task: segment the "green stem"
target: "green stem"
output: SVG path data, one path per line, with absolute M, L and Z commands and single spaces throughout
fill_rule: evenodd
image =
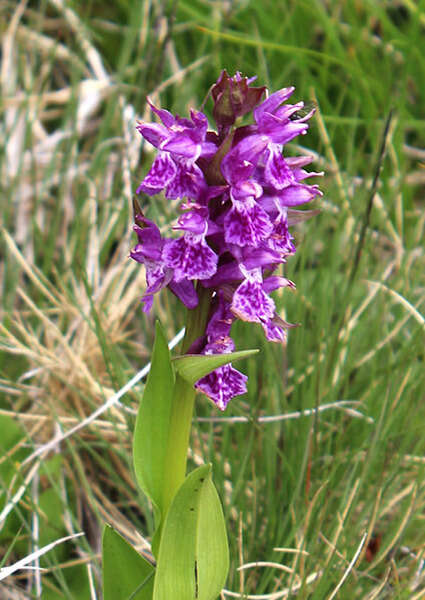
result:
M 206 289 L 198 285 L 197 290 L 199 302 L 198 305 L 195 309 L 187 311 L 187 318 L 185 335 L 182 344 L 182 354 L 185 354 L 195 340 L 204 335 L 210 307 L 212 294 L 211 290 Z
M 196 393 L 193 386 L 177 375 L 174 387 L 173 401 L 170 421 L 171 425 L 168 443 L 165 471 L 165 480 L 168 484 L 164 490 L 163 506 L 164 510 L 164 519 L 175 494 L 184 481 L 186 473 L 187 457 L 195 396 Z M 188 311 L 185 337 L 182 344 L 182 353 L 185 353 L 194 341 L 204 334 L 211 300 L 211 291 L 198 286 L 198 292 L 199 304 L 194 310 Z

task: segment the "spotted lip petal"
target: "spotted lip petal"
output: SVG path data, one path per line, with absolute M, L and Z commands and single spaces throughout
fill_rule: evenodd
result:
M 195 384 L 195 388 L 199 391 L 203 393 L 213 401 L 220 410 L 224 411 L 231 399 L 239 395 L 245 394 L 247 391 L 246 381 L 247 382 L 247 376 L 238 371 L 229 364 L 217 369 L 201 379 Z
M 261 206 L 252 199 L 246 199 L 245 202 L 239 201 L 234 201 L 232 207 L 227 214 L 224 220 L 225 232 L 225 239 L 227 243 L 235 244 L 241 246 L 251 246 L 256 247 L 265 239 L 269 236 L 273 228 L 272 224 L 267 214 L 261 207 Z
M 177 165 L 167 153 L 160 153 L 154 161 L 150 170 L 135 192 L 140 195 L 141 191 L 150 195 L 155 195 L 170 184 L 176 176 L 177 172 Z
M 286 215 L 283 213 L 279 213 L 273 224 L 273 229 L 267 240 L 267 243 L 270 248 L 284 255 L 292 254 L 295 253 L 296 249 L 293 243 L 293 238 L 289 232 Z
M 231 308 L 232 312 L 239 318 L 245 321 L 262 323 L 267 322 L 273 318 L 275 310 L 275 306 L 273 301 L 264 291 L 262 278 L 259 268 L 246 274 L 246 278 L 239 286 L 234 293 Z
M 217 269 L 218 257 L 214 252 L 207 244 L 202 236 L 194 235 L 190 233 L 186 233 L 183 237 L 170 241 L 164 249 L 163 257 L 166 265 L 174 270 L 174 278 L 177 283 L 185 279 L 189 280 L 200 279 L 208 279 L 214 275 Z
M 259 267 L 263 269 L 272 270 L 282 263 L 282 253 L 274 250 L 263 244 L 257 248 L 249 247 L 241 247 L 233 246 L 232 253 L 234 257 L 229 259 L 225 262 L 219 261 L 216 274 L 210 279 L 203 282 L 203 286 L 209 288 L 220 289 L 224 285 L 234 282 L 240 283 L 245 277 L 241 269 L 242 263 L 247 270 L 252 270 Z M 238 252 L 234 252 L 237 248 Z
M 196 199 L 201 195 L 206 185 L 202 172 L 196 164 L 192 164 L 184 161 L 180 161 L 176 163 L 176 170 L 175 175 L 168 183 L 166 187 L 166 197 L 170 199 L 184 198 L 186 197 Z

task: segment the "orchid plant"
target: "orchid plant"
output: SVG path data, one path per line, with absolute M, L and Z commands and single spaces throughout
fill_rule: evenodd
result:
M 156 528 L 152 543 L 152 560 L 143 557 L 110 527 L 105 528 L 103 545 L 104 600 L 215 600 L 225 583 L 229 564 L 226 530 L 220 501 L 212 480 L 211 465 L 203 465 L 186 476 L 186 464 L 196 390 L 207 396 L 222 412 L 233 397 L 247 392 L 247 377 L 232 366 L 239 359 L 254 354 L 256 350 L 236 351 L 230 332 L 235 319 L 260 324 L 268 341 L 285 344 L 289 324 L 278 315 L 271 293 L 281 287 L 295 288 L 294 284 L 276 271 L 296 250 L 288 228 L 307 214 L 294 208 L 322 195 L 317 185 L 308 185 L 305 179 L 322 174 L 307 171 L 303 168 L 313 160 L 307 156 L 287 156 L 283 146 L 297 136 L 306 134 L 312 111 L 300 116 L 304 103 L 287 104 L 295 88 L 289 87 L 268 95 L 266 87 L 253 87 L 253 81 L 237 73 L 232 78 L 224 70 L 210 92 L 216 129 L 210 131 L 205 114 L 191 109 L 189 120 L 149 104 L 160 123 L 138 123 L 137 130 L 159 152 L 136 193 L 152 196 L 163 192 L 169 200 L 181 200 L 181 212 L 171 237 L 164 237 L 155 223 L 145 217 L 138 200 L 134 202 L 135 231 L 138 241 L 129 256 L 145 267 L 147 288 L 142 298 L 144 312 L 151 311 L 155 294 L 166 287 L 187 307 L 185 334 L 180 355 L 172 359 L 161 326 L 157 323 L 151 367 L 136 421 L 133 448 L 134 465 L 137 482 L 152 503 Z

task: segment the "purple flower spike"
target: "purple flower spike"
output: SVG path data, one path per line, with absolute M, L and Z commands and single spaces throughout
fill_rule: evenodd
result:
M 290 229 L 318 212 L 295 209 L 323 195 L 317 185 L 308 185 L 308 179 L 322 174 L 304 170 L 313 158 L 309 156 L 288 156 L 284 145 L 297 136 L 306 134 L 313 111 L 300 117 L 303 102 L 287 103 L 295 88 L 286 87 L 265 97 L 266 87 L 252 87 L 253 80 L 236 73 L 232 78 L 224 70 L 211 90 L 216 131 L 211 129 L 204 113 L 191 109 L 189 118 L 180 117 L 149 103 L 158 123 L 138 123 L 139 133 L 159 151 L 149 171 L 136 191 L 150 196 L 163 192 L 167 200 L 181 199 L 180 212 L 171 237 L 162 237 L 157 226 L 146 219 L 137 204 L 135 217 L 138 242 L 129 255 L 146 268 L 146 290 L 142 299 L 146 313 L 151 309 L 154 295 L 166 286 L 191 310 L 198 306 L 198 294 L 209 290 L 212 299 L 206 327 L 194 344 L 192 351 L 205 354 L 225 354 L 234 351 L 234 344 L 230 336 L 232 324 L 236 319 L 260 324 L 268 341 L 286 344 L 289 325 L 279 317 L 271 296 L 276 289 L 296 286 L 277 270 L 296 252 Z M 231 398 L 246 392 L 246 377 L 228 364 L 200 379 L 194 386 L 213 400 L 220 410 L 224 410 Z

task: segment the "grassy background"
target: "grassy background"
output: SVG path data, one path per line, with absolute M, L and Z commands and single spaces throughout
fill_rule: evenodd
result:
M 84 420 L 149 361 L 155 315 L 160 317 L 170 340 L 183 325 L 184 315 L 172 296 L 162 293 L 151 316 L 143 316 L 138 300 L 145 284 L 142 269 L 131 261 L 131 196 L 153 158 L 134 131 L 137 118 L 149 119 L 146 95 L 170 110 L 185 114 L 190 106 L 199 107 L 222 68 L 254 76 L 272 90 L 295 84 L 295 98 L 316 102 L 319 110 L 303 143 L 317 155 L 314 169 L 326 171 L 319 216 L 294 228 L 298 252 L 287 264 L 287 276 L 295 280 L 298 292 L 280 291 L 275 298 L 282 316 L 302 326 L 291 331 L 286 349 L 266 343 L 257 327 L 239 323 L 234 330 L 238 349 L 260 347 L 261 356 L 242 365 L 250 380 L 248 395 L 234 401 L 223 416 L 200 397 L 193 434 L 193 464 L 210 459 L 227 518 L 233 565 L 222 598 L 387 598 L 416 599 L 425 597 L 425 401 L 424 336 L 425 278 L 424 241 L 425 123 L 425 2 L 408 0 L 371 2 L 280 1 L 116 0 L 112 2 L 58 0 L 18 2 L 0 1 L 2 44 L 0 111 L 2 212 L 0 280 L 2 288 L 0 339 L 0 566 L 9 565 L 62 536 L 84 531 L 86 535 L 54 548 L 39 560 L 45 571 L 19 571 L 0 582 L 1 598 L 100 599 L 100 531 L 106 520 L 140 549 L 147 549 L 152 527 L 149 506 L 135 487 L 130 453 L 134 413 L 143 388 L 142 383 L 87 425 Z M 147 210 L 166 229 L 175 218 L 177 204 L 155 199 Z M 386 119 L 393 108 L 384 160 L 380 162 L 380 148 Z M 366 216 L 374 177 L 382 163 L 370 220 Z M 64 440 L 64 434 L 81 422 L 84 426 Z

